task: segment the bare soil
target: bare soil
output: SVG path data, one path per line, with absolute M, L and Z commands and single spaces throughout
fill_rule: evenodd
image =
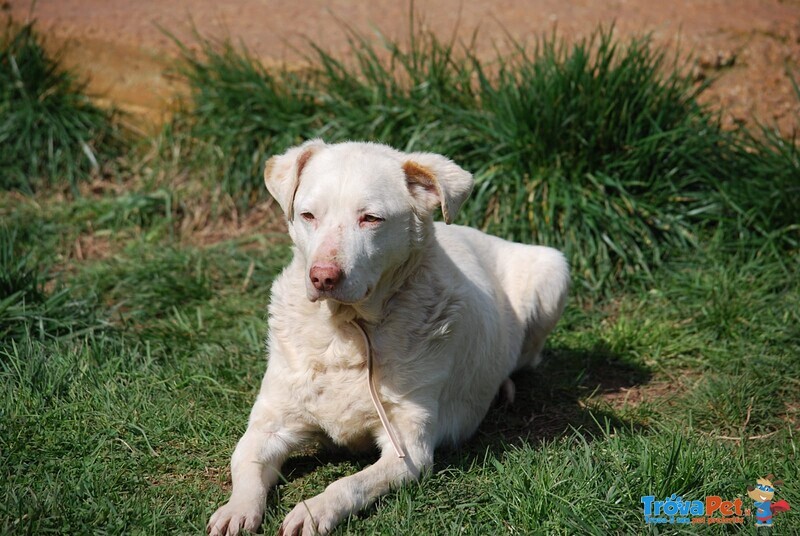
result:
M 38 0 L 31 8 L 32 0 L 5 0 L 0 7 L 20 23 L 34 17 L 51 50 L 63 52 L 66 63 L 90 78 L 91 92 L 152 123 L 164 119 L 182 85 L 167 73 L 178 52 L 167 31 L 186 44 L 195 42 L 195 31 L 206 37 L 230 38 L 241 43 L 267 64 L 279 62 L 300 63 L 310 40 L 337 54 L 346 54 L 348 47 L 341 23 L 372 36 L 378 28 L 387 36 L 401 39 L 408 34 L 409 4 L 392 0 L 375 0 L 368 2 L 309 0 L 174 0 L 169 2 L 153 0 Z M 480 54 L 490 57 L 503 48 L 508 36 L 523 43 L 554 31 L 571 40 L 588 36 L 600 25 L 614 25 L 620 39 L 650 33 L 655 42 L 692 59 L 691 67 L 697 79 L 710 78 L 714 82 L 703 98 L 724 111 L 725 126 L 760 123 L 777 126 L 788 136 L 800 127 L 800 105 L 786 70 L 800 80 L 800 0 L 674 0 L 667 2 L 644 0 L 499 0 L 491 2 L 466 2 L 462 0 L 416 1 L 417 20 L 446 39 L 454 33 L 466 42 L 478 30 L 477 44 Z

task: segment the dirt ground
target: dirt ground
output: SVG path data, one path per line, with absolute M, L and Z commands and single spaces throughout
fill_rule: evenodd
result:
M 377 28 L 390 37 L 402 38 L 408 34 L 409 4 L 392 0 L 295 0 L 289 3 L 276 0 L 83 0 L 38 0 L 31 8 L 32 0 L 7 0 L 0 4 L 2 11 L 20 23 L 34 17 L 49 49 L 64 52 L 65 62 L 91 78 L 90 90 L 108 101 L 151 122 L 164 119 L 181 84 L 166 73 L 178 50 L 166 31 L 188 44 L 194 40 L 193 27 L 202 36 L 227 37 L 240 42 L 266 63 L 299 63 L 310 39 L 333 52 L 345 54 L 348 47 L 341 23 L 377 37 Z M 800 127 L 800 107 L 786 70 L 800 82 L 800 0 L 673 0 L 667 3 L 650 0 L 499 0 L 491 2 L 455 0 L 415 1 L 416 19 L 445 38 L 455 33 L 466 41 L 477 28 L 479 53 L 490 58 L 509 36 L 524 43 L 555 30 L 570 40 L 587 36 L 600 24 L 614 24 L 620 38 L 651 33 L 655 41 L 692 58 L 692 70 L 697 79 L 715 79 L 704 98 L 725 110 L 725 125 L 759 122 L 778 126 L 787 136 Z

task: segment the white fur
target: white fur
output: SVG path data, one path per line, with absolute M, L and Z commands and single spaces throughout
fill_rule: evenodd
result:
M 315 139 L 270 160 L 265 171 L 265 183 L 285 211 L 294 245 L 294 259 L 274 283 L 269 311 L 268 366 L 245 433 L 235 449 L 231 465 L 233 489 L 230 501 L 212 516 L 207 527 L 211 535 L 238 534 L 242 528 L 254 531 L 260 527 L 268 491 L 277 481 L 281 465 L 294 450 L 325 437 L 340 445 L 359 449 L 376 443 L 382 454 L 374 465 L 329 485 L 324 492 L 297 505 L 285 519 L 280 532 L 289 535 L 326 534 L 346 516 L 361 509 L 397 485 L 416 478 L 432 464 L 434 449 L 441 444 L 456 444 L 472 436 L 499 390 L 512 372 L 537 362 L 546 338 L 562 314 L 569 283 L 568 266 L 562 254 L 551 248 L 511 243 L 469 228 L 432 222 L 432 212 L 440 205 L 449 222 L 473 188 L 471 175 L 440 154 L 405 153 L 374 143 L 325 144 Z M 373 346 L 379 395 L 407 456 L 398 459 L 369 397 L 364 343 L 352 320 L 359 320 L 368 332 Z M 315 288 L 309 275 L 315 265 L 336 266 L 343 276 L 333 290 Z

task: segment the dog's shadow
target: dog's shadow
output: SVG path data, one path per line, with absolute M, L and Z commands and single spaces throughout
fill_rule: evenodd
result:
M 556 346 L 546 349 L 543 363 L 535 369 L 522 371 L 512 377 L 516 387 L 516 395 L 513 404 L 506 404 L 499 398 L 490 409 L 474 436 L 458 448 L 439 449 L 436 454 L 435 471 L 448 467 L 468 467 L 478 458 L 482 459 L 488 450 L 498 456 L 511 445 L 530 444 L 549 441 L 577 432 L 589 439 L 609 428 L 629 427 L 638 428 L 639 424 L 624 421 L 598 404 L 586 403 L 587 399 L 618 398 L 631 388 L 648 383 L 652 374 L 643 366 L 625 361 L 604 345 L 582 350 Z M 355 454 L 344 449 L 320 448 L 316 452 L 293 457 L 285 464 L 283 473 L 289 481 L 303 477 L 323 465 L 349 463 L 360 469 L 375 461 L 378 452 L 359 453 Z
M 631 389 L 648 383 L 652 376 L 651 371 L 639 364 L 626 361 L 605 346 L 598 345 L 588 349 L 575 349 L 557 346 L 546 349 L 544 362 L 536 369 L 523 371 L 512 376 L 516 387 L 516 398 L 511 406 L 499 401 L 493 405 L 472 440 L 458 448 L 439 456 L 440 461 L 455 460 L 470 454 L 483 456 L 487 449 L 498 454 L 510 445 L 546 442 L 574 433 L 579 433 L 589 440 L 597 434 L 613 428 L 641 428 L 639 424 L 619 418 L 603 400 L 622 400 Z

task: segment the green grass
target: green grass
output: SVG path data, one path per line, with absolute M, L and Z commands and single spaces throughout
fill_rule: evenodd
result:
M 43 287 L 48 280 L 47 268 L 33 259 L 29 249 L 19 238 L 17 230 L 0 225 L 0 348 L 10 340 L 23 339 L 56 339 L 66 336 L 72 336 L 103 327 L 96 319 L 96 303 L 92 296 L 76 297 L 70 288 L 59 285 L 49 292 Z
M 540 369 L 517 376 L 517 401 L 512 408 L 493 407 L 475 437 L 458 449 L 437 451 L 435 468 L 419 482 L 394 491 L 341 525 L 336 534 L 679 534 L 696 532 L 680 525 L 644 526 L 641 496 L 740 499 L 751 509 L 745 488 L 770 472 L 786 482 L 777 494 L 794 508 L 776 518 L 775 534 L 800 532 L 800 472 L 796 463 L 800 425 L 800 295 L 797 237 L 798 147 L 769 131 L 725 133 L 695 99 L 697 92 L 644 40 L 622 45 L 604 32 L 568 48 L 555 37 L 490 63 L 425 33 L 406 47 L 388 41 L 386 52 L 354 33 L 355 54 L 345 62 L 318 50 L 306 69 L 270 71 L 230 45 L 207 43 L 202 56 L 188 57 L 184 72 L 194 86 L 194 105 L 158 138 L 137 143 L 108 185 L 80 195 L 54 195 L 31 169 L 18 176 L 36 193 L 0 193 L 0 533 L 198 534 L 229 492 L 229 457 L 243 430 L 265 367 L 266 308 L 271 283 L 291 256 L 287 239 L 262 230 L 207 237 L 196 225 L 238 221 L 266 207 L 258 176 L 265 157 L 307 137 L 384 139 L 402 148 L 443 151 L 475 172 L 479 185 L 461 220 L 505 236 L 559 245 L 569 253 L 577 286 Z M 273 534 L 294 504 L 374 461 L 374 457 L 319 449 L 293 456 L 284 468 L 286 479 L 269 497 L 264 531 Z M 706 533 L 757 533 L 750 518 L 744 526 L 707 528 Z M 48 175 L 57 192 L 70 175 Z
M 123 150 L 123 140 L 119 126 L 113 120 L 113 112 L 104 111 L 95 106 L 85 94 L 85 85 L 79 82 L 74 74 L 59 66 L 58 59 L 49 57 L 42 48 L 41 41 L 31 22 L 18 27 L 9 18 L 0 39 L 0 139 L 0 190 L 14 189 L 30 192 L 49 184 L 72 185 L 87 178 L 92 173 L 101 174 Z

